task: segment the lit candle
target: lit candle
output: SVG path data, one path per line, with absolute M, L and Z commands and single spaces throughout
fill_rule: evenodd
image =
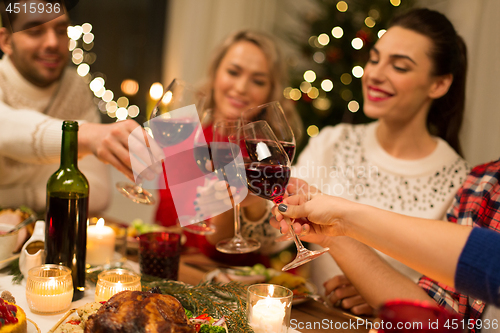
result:
M 104 219 L 100 218 L 96 224 L 97 225 L 92 225 L 87 228 L 87 239 L 86 262 L 91 265 L 103 265 L 111 262 L 114 254 L 116 236 L 114 230 L 110 227 L 104 225 Z
M 114 295 L 119 292 L 126 290 L 139 291 L 142 289 L 141 286 L 140 276 L 130 271 L 123 269 L 114 269 L 101 272 L 98 276 L 98 281 L 96 285 L 95 296 L 95 301 L 98 302 L 106 301 Z
M 28 274 L 26 290 L 26 297 L 30 310 L 35 313 L 53 313 L 65 311 L 70 307 L 73 295 L 73 287 L 71 274 L 71 270 L 67 267 L 55 265 L 41 265 L 33 268 L 29 270 Z
M 287 328 L 284 322 L 284 318 L 286 313 L 286 304 L 277 299 L 267 297 L 259 300 L 252 308 L 250 322 L 250 323 L 255 333 L 269 333 L 286 332 Z
M 73 290 L 65 290 L 65 286 L 58 286 L 54 278 L 50 278 L 44 286 L 40 286 L 30 291 L 26 290 L 26 296 L 30 301 L 35 311 L 46 313 L 53 313 L 63 311 L 69 308 L 73 295 Z

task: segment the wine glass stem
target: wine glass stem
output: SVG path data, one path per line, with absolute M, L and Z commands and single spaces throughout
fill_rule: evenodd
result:
M 294 231 L 292 226 L 295 220 L 287 217 L 285 217 L 285 219 L 289 227 L 289 231 L 290 235 L 294 241 L 298 251 L 299 252 L 307 251 L 307 250 L 302 243 L 298 236 Z
M 234 204 L 234 236 L 240 238 L 241 238 L 241 232 L 240 213 L 240 204 Z

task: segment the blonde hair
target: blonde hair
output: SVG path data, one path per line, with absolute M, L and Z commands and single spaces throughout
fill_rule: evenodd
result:
M 206 108 L 214 108 L 215 104 L 213 93 L 213 87 L 217 70 L 222 60 L 230 48 L 235 44 L 241 41 L 247 41 L 253 43 L 261 49 L 269 63 L 270 76 L 271 82 L 271 91 L 267 102 L 275 101 L 279 101 L 282 106 L 288 121 L 294 133 L 298 145 L 303 137 L 303 123 L 292 102 L 284 97 L 283 92 L 285 85 L 288 81 L 288 77 L 283 59 L 280 51 L 275 41 L 268 35 L 262 32 L 250 30 L 241 30 L 233 33 L 227 37 L 213 53 L 208 69 L 208 76 L 202 88 L 207 97 Z

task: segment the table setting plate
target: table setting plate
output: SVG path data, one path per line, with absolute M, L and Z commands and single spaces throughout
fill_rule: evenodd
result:
M 16 253 L 18 254 L 14 254 L 8 258 L 0 260 L 0 269 L 2 269 L 7 266 L 13 261 L 19 258 L 20 257 L 20 253 Z
M 29 319 L 27 319 L 27 333 L 41 333 L 41 331 L 37 325 L 36 323 Z

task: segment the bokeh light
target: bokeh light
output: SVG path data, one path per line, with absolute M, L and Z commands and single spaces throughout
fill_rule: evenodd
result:
M 305 81 L 310 82 L 314 82 L 316 80 L 316 76 L 315 72 L 311 70 L 307 70 L 304 74 L 303 77 Z
M 307 129 L 307 133 L 310 137 L 314 137 L 318 135 L 319 133 L 319 128 L 315 125 L 310 125 Z
M 120 86 L 123 93 L 129 96 L 133 96 L 137 93 L 139 89 L 139 85 L 137 81 L 132 79 L 126 79 L 122 81 L 121 86 Z
M 324 79 L 321 84 L 321 88 L 326 92 L 328 92 L 332 90 L 334 85 L 333 86 L 333 82 L 329 79 Z
M 359 103 L 357 101 L 353 100 L 348 103 L 348 107 L 349 111 L 353 112 L 354 113 L 358 111 L 359 109 Z
M 330 39 L 328 35 L 324 33 L 323 33 L 318 36 L 318 43 L 322 45 L 323 46 L 327 46 L 330 41 Z
M 345 85 L 349 85 L 352 81 L 352 77 L 349 73 L 345 73 L 343 74 L 342 74 L 340 78 L 341 82 Z
M 363 43 L 364 44 L 362 39 L 358 37 L 355 37 L 351 42 L 352 47 L 357 50 L 359 50 L 363 47 Z
M 339 1 L 336 6 L 337 10 L 341 11 L 339 12 L 343 12 L 347 11 L 348 7 L 348 4 L 344 1 Z
M 333 37 L 338 39 L 342 37 L 343 35 L 343 29 L 341 27 L 337 26 L 333 28 L 331 32 Z
M 355 66 L 354 68 L 353 66 L 352 72 L 353 76 L 357 78 L 361 78 L 362 77 L 364 73 L 364 69 L 360 66 Z
M 149 91 L 150 97 L 154 100 L 158 100 L 162 97 L 163 91 L 163 87 L 161 83 L 157 82 L 152 84 Z

